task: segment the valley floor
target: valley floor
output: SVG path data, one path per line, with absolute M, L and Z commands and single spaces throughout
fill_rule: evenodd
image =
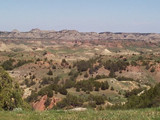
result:
M 151 109 L 147 109 L 129 110 L 103 110 L 101 111 L 89 110 L 81 112 L 69 111 L 54 111 L 54 110 L 42 112 L 29 111 L 15 112 L 5 112 L 1 111 L 0 114 L 0 120 L 160 120 L 160 108 L 153 108 Z

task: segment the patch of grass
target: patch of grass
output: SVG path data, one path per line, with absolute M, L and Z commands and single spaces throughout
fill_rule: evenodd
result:
M 126 47 L 126 49 L 136 52 L 138 52 L 137 49 L 137 47 L 133 46 L 129 47 Z
M 159 120 L 160 118 L 160 109 L 156 108 L 148 109 L 128 110 L 104 110 L 100 111 L 92 110 L 88 110 L 83 112 L 67 111 L 58 110 L 58 111 L 53 110 L 49 111 L 41 112 L 30 111 L 16 112 L 7 112 L 1 111 L 0 114 L 0 119 L 3 120 Z

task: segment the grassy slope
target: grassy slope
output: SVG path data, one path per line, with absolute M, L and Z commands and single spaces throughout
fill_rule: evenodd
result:
M 0 112 L 0 120 L 160 120 L 160 108 L 155 108 L 153 109 L 147 109 L 129 110 L 108 110 L 100 111 L 88 110 L 84 112 L 63 111 L 54 111 L 36 112 L 31 112 L 33 111 L 25 112 Z

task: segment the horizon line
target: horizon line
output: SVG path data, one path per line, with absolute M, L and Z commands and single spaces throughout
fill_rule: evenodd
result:
M 131 33 L 129 34 L 133 33 L 137 33 L 148 34 L 146 33 L 155 34 L 160 34 L 159 32 L 128 32 L 124 31 L 126 32 L 122 31 L 115 31 L 117 32 L 113 31 L 103 31 L 99 32 L 95 31 L 82 31 L 74 29 L 62 29 L 58 30 L 52 29 L 45 29 L 35 28 L 28 30 L 21 30 L 14 28 L 16 29 L 8 30 L 0 30 L 0 32 L 12 32 L 16 31 L 22 33 L 31 32 L 33 30 L 37 30 L 49 32 L 49 31 L 54 32 L 66 31 L 64 30 L 69 31 L 76 31 L 80 33 L 93 33 L 91 32 L 96 33 Z

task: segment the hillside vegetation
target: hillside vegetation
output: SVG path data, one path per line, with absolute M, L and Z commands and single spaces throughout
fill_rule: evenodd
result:
M 146 91 L 140 95 L 139 96 L 137 92 L 137 95 L 136 92 L 131 94 L 128 98 L 128 100 L 126 104 L 125 105 L 126 108 L 131 108 L 129 109 L 134 108 L 144 108 L 159 107 L 160 105 L 160 83 L 158 84 L 154 87 L 151 88 L 147 91 Z

